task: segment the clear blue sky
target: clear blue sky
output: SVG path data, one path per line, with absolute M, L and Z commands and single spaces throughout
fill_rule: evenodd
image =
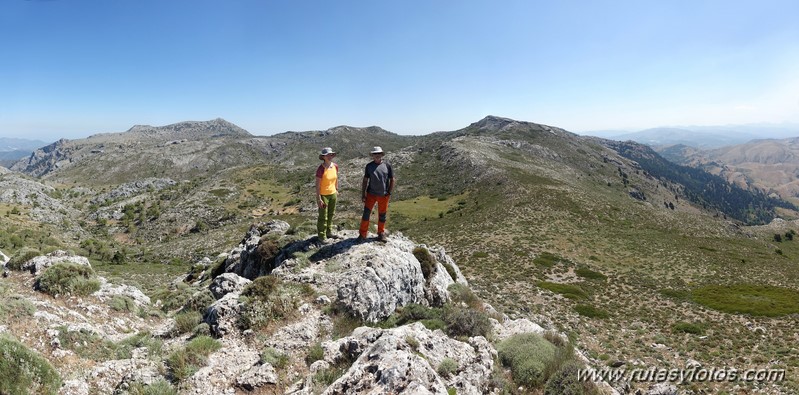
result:
M 558 126 L 574 132 L 604 129 L 635 129 L 671 125 L 709 125 L 758 122 L 799 122 L 799 0 L 701 1 L 666 0 L 602 1 L 479 1 L 413 0 L 409 1 L 81 0 L 3 0 L 0 6 L 0 136 L 45 139 L 78 138 L 99 132 L 121 132 L 136 124 L 163 125 L 188 120 L 226 119 L 258 135 L 293 130 L 317 130 L 343 124 L 358 126 L 378 125 L 400 134 L 416 134 L 459 129 L 489 114 Z

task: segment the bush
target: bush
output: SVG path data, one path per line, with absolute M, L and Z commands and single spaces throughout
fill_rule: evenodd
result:
M 61 386 L 61 379 L 56 371 L 47 360 L 21 343 L 4 335 L 0 335 L 0 394 L 56 394 Z
M 268 363 L 276 369 L 281 369 L 287 366 L 289 361 L 288 355 L 281 353 L 275 349 L 270 347 L 263 351 L 260 355 L 260 362 L 264 364 Z
M 558 371 L 554 373 L 546 383 L 544 391 L 544 395 L 599 395 L 600 393 L 593 383 L 578 380 L 578 371 L 585 368 L 575 361 L 569 361 L 562 366 Z
M 609 317 L 609 314 L 605 311 L 597 308 L 591 305 L 586 305 L 583 304 L 574 306 L 574 309 L 579 315 L 591 318 L 596 318 L 605 319 Z
M 736 313 L 749 314 L 757 316 L 767 316 L 771 317 L 799 313 L 799 291 L 788 288 L 777 287 L 768 285 L 744 284 L 736 284 L 734 285 L 709 285 L 698 288 L 692 291 L 692 299 L 698 303 L 713 309 L 729 313 Z
M 569 299 L 582 299 L 587 298 L 587 294 L 579 286 L 567 284 L 556 283 L 544 281 L 541 281 L 535 284 L 540 288 L 546 289 L 552 292 L 560 294 Z
M 267 238 L 267 236 L 263 236 L 259 241 L 256 251 L 260 266 L 267 267 L 269 272 L 274 268 L 275 259 L 280 251 L 280 247 L 277 241 L 273 239 Z
M 321 343 L 316 343 L 309 348 L 308 353 L 305 358 L 305 363 L 309 366 L 315 362 L 324 359 L 324 350 L 321 345 Z
M 704 329 L 703 325 L 699 324 L 684 322 L 676 322 L 672 327 L 675 332 L 679 332 L 698 335 L 704 335 Z
M 457 281 L 457 273 L 452 265 L 448 263 L 444 262 L 442 264 L 453 281 Z
M 429 280 L 436 273 L 437 269 L 436 260 L 432 255 L 426 248 L 422 247 L 415 247 L 412 254 L 416 257 L 420 264 L 423 275 L 426 280 Z
M 27 247 L 23 247 L 14 254 L 9 260 L 6 265 L 8 269 L 15 270 L 21 270 L 22 265 L 29 260 L 35 257 L 42 255 L 42 253 L 37 249 Z
M 100 283 L 97 279 L 93 269 L 89 266 L 66 262 L 56 264 L 46 269 L 38 279 L 35 286 L 38 290 L 53 296 L 67 294 L 71 294 L 83 296 L 88 295 L 100 289 Z
M 479 336 L 487 336 L 491 330 L 491 323 L 488 316 L 484 313 L 468 308 L 458 307 L 454 307 L 449 309 L 445 312 L 444 319 L 447 334 L 451 336 L 464 336 L 468 337 Z
M 138 313 L 138 307 L 132 298 L 126 296 L 120 295 L 114 295 L 108 303 L 111 308 L 116 311 Z
M 587 268 L 579 268 L 575 270 L 575 272 L 578 276 L 589 279 L 602 280 L 608 279 L 606 278 L 608 277 L 599 272 L 594 271 Z
M 447 378 L 453 375 L 457 371 L 458 367 L 458 363 L 454 360 L 446 356 L 440 363 L 437 369 L 437 373 L 442 377 Z
M 184 305 L 181 311 L 183 312 L 192 311 L 200 313 L 201 315 L 204 314 L 208 307 L 216 301 L 216 300 L 211 292 L 207 287 L 191 295 Z
M 184 380 L 190 376 L 207 363 L 207 356 L 221 347 L 221 343 L 211 337 L 205 336 L 198 336 L 191 340 L 185 347 L 174 352 L 167 358 L 166 363 L 172 378 L 176 383 Z
M 497 347 L 498 355 L 502 364 L 510 368 L 514 381 L 524 386 L 533 387 L 541 386 L 546 380 L 545 374 L 549 366 L 556 360 L 556 347 L 541 336 L 533 333 L 516 334 L 501 342 Z
M 451 303 L 456 304 L 463 303 L 470 307 L 474 309 L 479 309 L 483 308 L 482 303 L 479 299 L 468 286 L 458 283 L 454 283 L 449 286 L 448 290 L 450 297 Z
M 271 323 L 288 317 L 295 312 L 300 300 L 299 295 L 304 292 L 304 288 L 294 285 L 282 283 L 279 279 L 273 276 L 264 276 L 258 278 L 246 286 L 242 292 L 242 299 L 244 303 L 239 321 L 241 327 L 247 329 L 257 329 L 265 327 Z
M 202 316 L 199 312 L 195 311 L 188 311 L 177 314 L 174 318 L 175 322 L 175 327 L 177 332 L 181 334 L 190 332 L 198 325 L 202 322 Z
M 398 326 L 418 321 L 436 319 L 442 319 L 442 309 L 438 308 L 432 308 L 416 304 L 408 304 L 408 305 L 398 308 L 396 312 L 396 325 Z

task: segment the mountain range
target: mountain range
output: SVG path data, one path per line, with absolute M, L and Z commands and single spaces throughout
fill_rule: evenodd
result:
M 45 146 L 47 143 L 43 141 L 15 138 L 0 137 L 0 166 L 9 167 L 18 160 L 28 155 L 36 149 Z
M 355 229 L 361 217 L 360 184 L 371 146 L 381 145 L 398 178 L 390 207 L 388 229 L 426 245 L 443 245 L 478 295 L 512 319 L 528 319 L 568 335 L 591 366 L 684 367 L 695 362 L 705 366 L 756 366 L 787 369 L 791 378 L 799 362 L 791 334 L 798 311 L 795 302 L 799 248 L 792 240 L 797 209 L 783 200 L 724 182 L 725 178 L 669 162 L 647 145 L 577 135 L 554 126 L 490 116 L 459 129 L 420 136 L 400 136 L 378 127 L 358 128 L 342 125 L 321 131 L 294 132 L 256 137 L 226 121 L 188 122 L 160 127 L 136 126 L 123 133 L 94 135 L 85 139 L 58 141 L 11 165 L 13 172 L 0 176 L 0 192 L 0 247 L 16 254 L 26 243 L 39 249 L 68 248 L 90 257 L 110 279 L 133 280 L 154 298 L 167 268 L 191 269 L 198 262 L 230 250 L 254 222 L 282 219 L 291 227 L 287 234 L 306 235 L 315 233 L 314 171 L 320 147 L 332 146 L 338 154 L 340 192 L 336 226 L 343 232 Z M 791 393 L 798 387 L 794 378 L 782 383 L 745 383 L 746 390 L 755 393 Z M 685 393 L 732 391 L 735 383 L 692 383 Z
M 740 144 L 759 139 L 779 139 L 799 136 L 799 125 L 791 124 L 745 124 L 741 125 L 709 126 L 665 127 L 647 129 L 634 132 L 614 130 L 600 131 L 588 131 L 583 134 L 621 141 L 629 140 L 659 148 L 677 145 L 683 145 L 699 149 L 711 149 Z

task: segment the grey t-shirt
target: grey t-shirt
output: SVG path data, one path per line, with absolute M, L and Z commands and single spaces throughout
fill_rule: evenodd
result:
M 387 162 L 383 161 L 379 165 L 374 162 L 371 162 L 366 165 L 364 177 L 369 179 L 367 191 L 370 194 L 381 196 L 385 196 L 388 192 L 389 184 L 389 180 L 393 178 L 393 171 L 391 166 Z

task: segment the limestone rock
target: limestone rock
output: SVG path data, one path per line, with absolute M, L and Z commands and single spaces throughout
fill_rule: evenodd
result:
M 209 286 L 209 288 L 215 299 L 220 299 L 227 294 L 233 292 L 240 293 L 247 284 L 251 283 L 251 281 L 234 273 L 223 273 L 215 278 Z
M 239 300 L 240 292 L 232 292 L 225 295 L 210 306 L 209 306 L 204 315 L 203 320 L 210 326 L 212 333 L 218 336 L 224 336 L 225 334 L 233 332 L 237 330 L 237 322 L 241 312 L 242 304 Z
M 109 283 L 104 277 L 98 277 L 101 284 L 101 288 L 93 294 L 95 296 L 101 299 L 106 300 L 113 298 L 115 296 L 123 296 L 131 298 L 138 307 L 146 306 L 151 303 L 151 299 L 136 287 L 122 284 L 115 284 Z
M 258 248 L 261 243 L 267 236 L 284 234 L 289 228 L 289 224 L 283 221 L 273 220 L 266 223 L 260 223 L 251 226 L 241 243 L 230 252 L 224 263 L 226 272 L 234 273 L 251 280 L 264 275 L 271 273 L 273 266 L 271 257 L 263 257 L 263 253 Z
M 469 338 L 468 343 L 449 338 L 441 330 L 429 331 L 420 322 L 387 330 L 369 328 L 357 328 L 352 336 L 325 344 L 326 357 L 334 361 L 354 357 L 350 354 L 360 352 L 350 369 L 339 379 L 325 390 L 322 394 L 352 393 L 384 393 L 403 394 L 434 393 L 447 394 L 447 388 L 455 388 L 459 394 L 482 394 L 488 392 L 490 375 L 497 352 L 484 337 Z M 448 377 L 441 377 L 437 372 L 437 367 L 446 359 L 452 359 L 457 365 L 457 369 Z
M 267 384 L 276 384 L 278 381 L 278 376 L 273 366 L 267 363 L 254 366 L 240 376 L 236 380 L 236 384 L 241 387 L 249 391 L 250 391 Z
M 57 250 L 46 255 L 35 257 L 22 264 L 21 269 L 30 271 L 32 274 L 36 275 L 40 273 L 45 269 L 58 263 L 69 262 L 80 265 L 91 266 L 91 265 L 87 257 L 79 256 L 69 252 L 61 250 Z

